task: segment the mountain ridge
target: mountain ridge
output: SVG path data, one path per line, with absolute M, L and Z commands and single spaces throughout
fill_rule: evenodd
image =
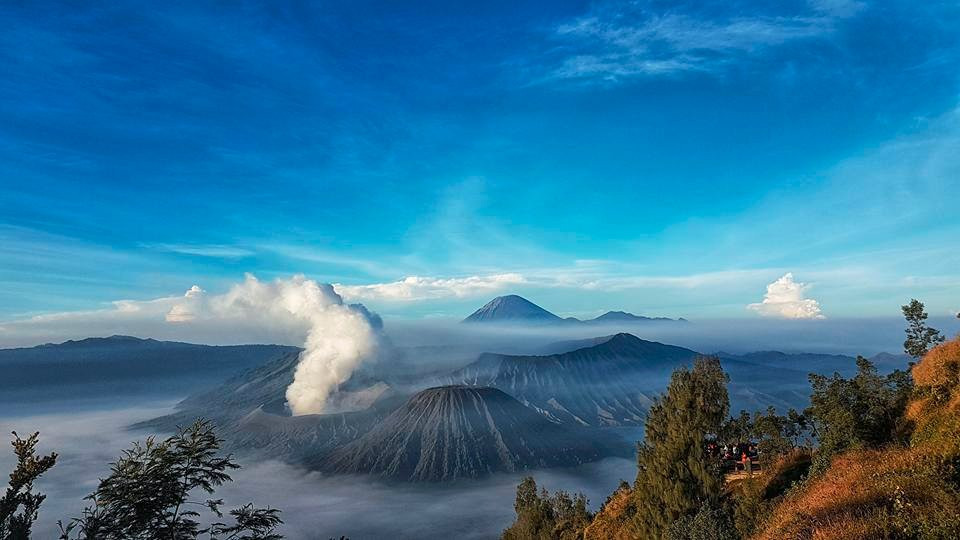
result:
M 108 401 L 112 395 L 147 395 L 174 392 L 180 395 L 192 393 L 249 367 L 257 366 L 290 352 L 298 352 L 299 348 L 279 345 L 239 345 L 213 346 L 116 335 L 108 337 L 96 337 L 17 348 L 0 349 L 0 368 L 4 375 L 0 380 L 0 402 L 18 406 L 56 401 Z
M 640 339 L 628 333 L 619 333 L 595 344 L 566 352 L 547 355 L 512 355 L 484 353 L 473 363 L 453 373 L 445 380 L 450 383 L 493 387 L 501 389 L 555 422 L 594 426 L 640 425 L 659 388 L 665 384 L 670 372 L 676 367 L 691 363 L 699 353 L 688 349 Z
M 569 317 L 563 318 L 549 311 L 519 295 L 511 294 L 496 297 L 461 321 L 465 323 L 524 322 L 539 324 L 604 324 L 650 322 L 689 322 L 683 318 L 672 319 L 665 317 L 647 317 L 623 311 L 608 311 L 596 318 L 583 320 L 575 317 Z

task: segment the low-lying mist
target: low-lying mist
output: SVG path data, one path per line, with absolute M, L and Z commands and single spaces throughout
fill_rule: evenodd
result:
M 723 351 L 736 354 L 760 350 L 873 355 L 880 352 L 899 353 L 902 348 L 904 323 L 900 318 L 783 321 L 760 319 L 665 322 L 610 325 L 588 324 L 561 324 L 550 326 L 463 324 L 453 320 L 384 321 L 383 353 L 361 365 L 358 372 L 372 381 L 387 381 L 400 392 L 411 392 L 443 379 L 444 374 L 475 361 L 480 353 L 545 354 L 576 346 L 576 341 L 624 332 L 649 340 L 686 347 L 704 353 Z M 217 492 L 232 507 L 247 502 L 283 509 L 284 533 L 290 538 L 327 538 L 345 535 L 353 539 L 423 537 L 495 538 L 513 519 L 513 495 L 522 474 L 502 474 L 476 481 L 463 481 L 450 485 L 414 485 L 388 484 L 366 477 L 325 476 L 274 461 L 248 462 L 233 475 L 235 480 Z M 148 435 L 127 430 L 130 424 L 166 414 L 186 392 L 174 380 L 186 381 L 194 375 L 188 370 L 174 370 L 162 394 L 99 394 L 101 398 L 82 411 L 68 397 L 77 394 L 69 388 L 36 386 L 20 407 L 4 407 L 0 415 L 0 433 L 41 431 L 41 452 L 58 451 L 59 462 L 36 486 L 47 495 L 34 533 L 37 538 L 57 537 L 56 521 L 78 515 L 97 482 L 124 448 Z M 614 490 L 621 479 L 633 480 L 636 466 L 632 459 L 611 458 L 588 465 L 533 473 L 539 483 L 551 490 L 584 491 L 595 509 Z M 958 331 L 960 320 L 933 317 L 929 322 L 948 336 Z M 0 455 L 0 471 L 11 471 L 15 458 L 6 444 Z
M 216 495 L 224 499 L 228 508 L 252 501 L 258 505 L 280 508 L 285 523 L 280 532 L 292 539 L 329 539 L 344 535 L 354 540 L 386 538 L 494 538 L 513 520 L 513 499 L 516 487 L 524 473 L 496 475 L 482 480 L 460 482 L 450 485 L 414 485 L 388 484 L 367 477 L 325 476 L 273 461 L 241 463 L 242 469 L 232 474 L 234 481 L 219 488 Z M 82 499 L 94 490 L 100 477 L 107 473 L 110 464 L 133 440 L 142 440 L 147 434 L 128 431 L 126 425 L 170 411 L 169 405 L 156 404 L 95 412 L 50 414 L 0 419 L 0 428 L 6 434 L 15 429 L 20 435 L 40 430 L 42 452 L 56 451 L 59 455 L 57 465 L 36 484 L 37 490 L 48 495 L 33 531 L 36 538 L 55 538 L 58 534 L 57 521 L 78 515 L 87 502 Z M 610 458 L 603 461 L 569 469 L 555 469 L 530 472 L 539 483 L 551 490 L 561 489 L 585 492 L 595 510 L 615 488 L 621 479 L 632 481 L 636 474 L 635 461 L 628 459 Z M 0 455 L 0 470 L 9 471 L 15 462 L 12 452 L 6 449 Z

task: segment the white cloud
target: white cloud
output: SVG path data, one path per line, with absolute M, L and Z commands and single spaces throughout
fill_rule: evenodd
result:
M 183 295 L 184 300 L 172 306 L 165 316 L 165 321 L 174 323 L 191 321 L 195 319 L 195 315 L 194 310 L 190 308 L 203 297 L 205 291 L 195 284 Z
M 264 284 L 251 276 L 225 293 L 209 293 L 196 284 L 181 294 L 144 300 L 124 299 L 111 302 L 103 309 L 49 313 L 0 323 L 0 348 L 116 334 L 213 344 L 264 343 L 303 345 L 311 327 L 310 320 L 293 314 L 299 307 L 282 305 L 280 288 L 309 289 L 304 283 L 315 283 L 301 276 Z M 743 295 L 750 294 L 751 284 L 778 269 L 731 270 L 693 274 L 665 275 L 646 275 L 632 267 L 610 261 L 577 261 L 571 266 L 528 268 L 518 271 L 459 277 L 433 277 L 411 276 L 398 281 L 356 285 L 316 285 L 349 302 L 411 303 L 463 299 L 513 292 L 525 294 L 531 290 L 555 290 L 567 295 L 627 294 L 631 291 L 644 291 L 643 305 L 664 312 L 683 306 L 723 306 L 724 310 L 743 305 Z M 819 316 L 820 308 L 817 301 L 803 298 L 804 285 L 792 282 L 792 275 L 788 274 L 770 286 L 765 302 L 749 306 L 760 313 L 788 317 Z M 806 269 L 809 275 L 829 276 L 813 269 Z M 860 273 L 842 278 L 864 281 Z M 831 280 L 839 279 L 834 271 L 829 274 Z M 624 307 L 604 304 L 603 308 Z
M 749 304 L 747 308 L 757 312 L 763 316 L 793 319 L 820 319 L 824 318 L 818 301 L 805 297 L 805 293 L 809 289 L 809 285 L 794 281 L 793 274 L 788 272 L 780 278 L 768 285 L 762 302 Z
M 300 345 L 305 349 L 300 357 L 293 382 L 287 390 L 288 403 L 295 414 L 310 414 L 328 410 L 328 397 L 334 406 L 342 406 L 344 400 L 336 396 L 339 385 L 347 381 L 358 366 L 375 355 L 379 339 L 378 326 L 365 310 L 346 305 L 330 285 L 318 283 L 301 275 L 265 283 L 248 274 L 243 281 L 234 285 L 226 293 L 211 295 L 195 284 L 180 296 L 141 301 L 125 300 L 113 302 L 111 308 L 43 315 L 0 325 L 0 335 L 17 340 L 3 345 L 29 345 L 38 341 L 122 334 L 168 339 L 185 339 L 202 342 L 265 343 L 283 343 Z
M 570 52 L 551 73 L 548 79 L 594 79 L 612 81 L 643 75 L 654 76 L 693 71 L 717 71 L 738 57 L 758 54 L 761 50 L 800 40 L 822 38 L 834 32 L 838 21 L 856 14 L 864 6 L 845 0 L 818 0 L 810 3 L 808 11 L 791 16 L 752 15 L 709 20 L 675 12 L 653 14 L 632 4 L 603 5 L 593 13 L 557 27 L 554 35 L 566 45 L 561 50 Z
M 504 273 L 484 276 L 472 276 L 457 278 L 445 278 L 410 276 L 395 282 L 355 285 L 334 284 L 335 290 L 345 298 L 351 300 L 411 301 L 448 298 L 461 298 L 498 291 L 511 286 L 527 283 L 523 275 L 516 273 Z

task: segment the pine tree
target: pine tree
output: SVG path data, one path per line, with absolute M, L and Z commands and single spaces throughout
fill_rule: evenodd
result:
M 902 306 L 902 312 L 908 324 L 906 331 L 907 337 L 904 343 L 904 351 L 916 359 L 920 359 L 934 346 L 944 341 L 944 336 L 937 330 L 928 326 L 926 322 L 928 315 L 924 309 L 924 304 L 913 298 L 909 304 Z
M 515 501 L 516 520 L 502 535 L 502 540 L 579 540 L 583 538 L 583 531 L 590 523 L 593 516 L 588 510 L 586 497 L 579 493 L 573 495 L 561 490 L 552 495 L 545 489 L 539 492 L 535 479 L 526 476 L 518 486 Z
M 722 473 L 718 465 L 706 455 L 705 444 L 708 439 L 716 437 L 728 415 L 729 403 L 727 388 L 728 379 L 716 357 L 701 357 L 696 360 L 692 370 L 680 369 L 674 372 L 666 393 L 650 409 L 645 424 L 645 441 L 638 446 L 638 474 L 633 495 L 637 511 L 634 524 L 638 537 L 654 539 L 668 538 L 673 522 L 694 516 L 705 505 L 718 509 L 723 488 Z

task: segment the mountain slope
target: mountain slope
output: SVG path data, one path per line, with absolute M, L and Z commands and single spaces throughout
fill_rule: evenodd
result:
M 778 351 L 757 351 L 738 355 L 723 352 L 715 353 L 723 360 L 733 360 L 763 366 L 769 368 L 789 369 L 809 373 L 813 372 L 828 375 L 837 372 L 846 377 L 853 376 L 856 372 L 856 358 L 851 356 L 836 354 L 814 353 L 786 353 Z M 887 353 L 880 353 L 870 358 L 881 373 L 891 372 L 895 369 L 907 369 L 910 358 L 904 355 L 895 355 Z
M 563 322 L 563 319 L 522 297 L 515 295 L 508 295 L 495 298 L 462 321 L 466 323 L 507 321 L 550 322 Z
M 228 429 L 252 412 L 257 411 L 281 418 L 289 415 L 286 405 L 286 389 L 292 383 L 299 358 L 300 350 L 294 350 L 254 368 L 239 373 L 229 378 L 218 386 L 189 396 L 177 404 L 175 413 L 137 424 L 133 427 L 169 431 L 179 425 L 185 425 L 202 416 Z M 379 399 L 389 397 L 390 389 L 361 368 L 347 382 L 340 386 L 339 392 L 331 398 L 335 407 L 337 399 L 355 397 L 361 395 L 356 391 L 367 391 L 371 394 L 364 403 L 362 399 L 349 409 L 362 409 Z
M 912 369 L 915 391 L 902 419 L 904 428 L 911 430 L 908 444 L 890 444 L 878 450 L 852 449 L 834 458 L 829 468 L 792 491 L 777 505 L 753 537 L 757 540 L 796 538 L 848 539 L 853 538 L 960 538 L 960 388 L 960 339 L 954 339 L 932 349 Z
M 509 472 L 544 467 L 574 465 L 598 459 L 604 455 L 604 449 L 566 428 L 553 424 L 498 389 L 458 386 L 446 386 L 422 390 L 361 438 L 336 450 L 319 465 L 322 471 L 340 474 L 371 474 L 387 478 L 408 481 L 448 481 L 460 478 L 476 478 L 495 472 Z
M 647 322 L 656 321 L 679 322 L 686 322 L 684 318 L 674 319 L 663 317 L 653 317 L 639 316 L 628 312 L 620 311 L 609 311 L 593 319 L 588 320 L 583 322 L 598 323 L 610 323 L 633 322 Z
M 69 400 L 91 398 L 109 399 L 118 395 L 150 395 L 154 393 L 187 392 L 194 391 L 237 372 L 298 350 L 294 347 L 270 345 L 211 346 L 122 336 L 113 336 L 105 338 L 92 338 L 27 348 L 0 350 L 0 368 L 4 375 L 0 379 L 0 401 L 23 401 L 55 398 Z
M 567 340 L 552 342 L 540 347 L 536 350 L 537 354 L 542 355 L 560 354 L 605 343 L 614 337 L 614 335 L 607 335 L 591 338 Z
M 283 415 L 287 413 L 285 409 L 285 394 L 287 386 L 292 383 L 295 369 L 299 359 L 299 351 L 294 351 L 268 362 L 235 375 L 214 388 L 191 395 L 178 403 L 174 413 L 137 424 L 133 427 L 171 431 L 178 425 L 187 425 L 196 418 L 202 416 L 213 421 L 218 425 L 225 427 L 257 409 L 265 412 Z
M 218 431 L 225 440 L 227 448 L 231 451 L 258 458 L 279 460 L 313 469 L 332 450 L 350 442 L 365 434 L 403 403 L 404 398 L 396 396 L 386 396 L 365 410 L 341 413 L 294 416 L 286 416 L 270 413 L 259 407 L 240 419 L 225 423 Z
M 683 365 L 690 365 L 698 353 L 689 349 L 642 340 L 630 334 L 623 333 L 610 336 L 554 343 L 545 348 L 557 352 L 540 356 L 523 356 L 485 353 L 475 362 L 441 380 L 446 383 L 491 386 L 501 389 L 555 422 L 595 426 L 640 426 L 654 397 L 665 388 L 672 371 Z M 784 412 L 790 408 L 803 409 L 808 401 L 808 372 L 798 368 L 815 355 L 765 354 L 758 356 L 721 355 L 721 362 L 730 379 L 729 389 L 732 411 L 764 409 L 773 406 Z M 821 362 L 820 367 L 843 370 L 854 363 L 853 358 L 817 355 Z M 765 363 L 747 362 L 743 358 L 756 359 Z
M 362 405 L 358 411 L 296 416 L 291 416 L 285 406 L 287 386 L 292 382 L 299 357 L 299 351 L 295 351 L 231 377 L 217 387 L 191 395 L 179 403 L 173 413 L 135 424 L 131 428 L 168 432 L 202 417 L 214 422 L 227 450 L 249 456 L 281 460 L 290 463 L 309 466 L 335 448 L 351 441 L 364 434 L 403 402 L 403 398 L 394 395 L 389 388 L 372 396 L 370 406 Z M 349 395 L 352 391 L 374 388 L 381 384 L 360 372 L 341 387 L 340 395 Z
M 639 425 L 656 392 L 663 388 L 672 370 L 679 365 L 691 363 L 698 353 L 688 349 L 642 340 L 629 334 L 618 334 L 598 344 L 569 352 L 544 356 L 519 356 L 485 353 L 474 363 L 452 374 L 448 379 L 450 383 L 493 387 L 501 389 L 556 422 L 595 426 L 610 425 Z

